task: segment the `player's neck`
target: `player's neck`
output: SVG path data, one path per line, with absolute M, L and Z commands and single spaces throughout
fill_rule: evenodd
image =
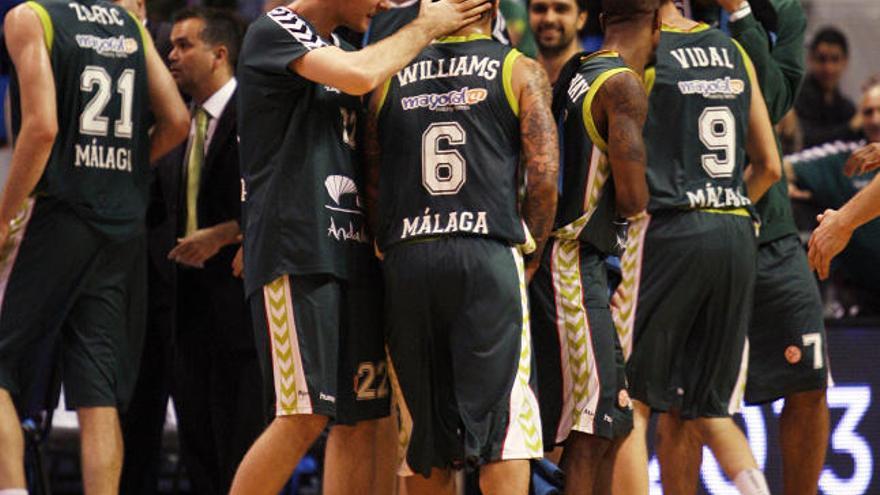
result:
M 492 30 L 491 20 L 481 20 L 483 21 L 478 21 L 463 27 L 460 29 L 449 34 L 448 37 L 452 37 L 456 38 L 461 37 L 467 37 L 476 35 L 491 36 Z
M 563 66 L 569 60 L 576 54 L 582 51 L 582 46 L 576 37 L 567 47 L 559 51 L 552 51 L 548 50 L 540 51 L 538 55 L 538 60 L 544 68 L 548 76 L 551 85 L 555 83 Z
M 638 42 L 638 37 L 645 36 L 644 31 L 640 32 L 634 32 L 628 29 L 610 29 L 609 27 L 606 31 L 602 49 L 617 52 L 627 65 L 637 72 L 640 76 L 644 73 L 644 68 L 651 59 L 652 50 L 650 40 L 644 40 L 644 42 Z
M 678 29 L 689 31 L 700 24 L 683 16 L 673 2 L 666 2 L 660 7 L 659 12 L 662 24 Z
M 327 7 L 322 0 L 295 0 L 287 5 L 287 8 L 304 18 L 317 30 L 319 35 L 325 39 L 330 39 L 332 32 L 340 25 L 339 16 L 335 9 Z

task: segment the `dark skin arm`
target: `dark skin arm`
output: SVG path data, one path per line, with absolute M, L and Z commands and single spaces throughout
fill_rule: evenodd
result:
M 536 243 L 537 248 L 526 264 L 526 276 L 529 281 L 540 264 L 541 254 L 552 229 L 557 207 L 558 151 L 558 140 L 555 122 L 551 113 L 552 93 L 545 71 L 538 63 L 525 57 L 519 57 L 514 65 L 512 77 L 512 85 L 519 102 L 522 158 L 526 168 L 526 195 L 521 208 L 523 218 Z
M 606 130 L 607 142 L 607 154 L 611 166 L 615 189 L 617 211 L 620 216 L 630 218 L 644 211 L 648 204 L 649 194 L 646 178 L 646 153 L 642 133 L 647 114 L 648 102 L 644 87 L 636 78 L 633 73 L 625 72 L 616 75 L 607 80 L 599 90 L 591 110 L 598 129 Z
M 378 206 L 381 148 L 379 142 L 378 126 L 379 96 L 380 91 L 374 91 L 371 96 L 364 134 L 364 154 L 366 165 L 366 186 L 365 197 L 368 222 L 371 232 L 378 233 Z M 377 255 L 381 258 L 381 254 L 377 251 Z

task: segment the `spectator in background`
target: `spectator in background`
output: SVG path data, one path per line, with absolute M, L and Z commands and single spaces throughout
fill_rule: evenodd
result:
M 239 157 L 237 139 L 235 66 L 245 28 L 232 13 L 205 8 L 192 8 L 176 14 L 171 33 L 170 70 L 180 90 L 192 99 L 192 119 L 188 143 L 175 149 L 156 167 L 172 227 L 165 255 L 177 264 L 174 273 L 175 309 L 171 389 L 178 417 L 178 431 L 184 461 L 195 492 L 206 495 L 228 493 L 237 465 L 264 427 L 264 400 L 253 332 L 241 280 L 232 275 L 231 263 L 237 249 L 241 211 Z
M 806 150 L 785 159 L 787 176 L 797 187 L 808 192 L 812 202 L 822 209 L 838 209 L 868 185 L 877 172 L 873 170 L 858 176 L 847 177 L 845 165 L 857 149 L 866 143 L 859 141 L 850 141 L 824 145 Z M 838 296 L 849 316 L 869 316 L 877 314 L 880 307 L 880 220 L 872 220 L 854 231 L 848 246 L 837 258 L 832 266 L 830 275 L 840 289 Z M 859 110 L 867 143 L 880 143 L 880 83 L 874 83 L 864 89 Z
M 506 22 L 508 33 L 510 37 L 511 44 L 524 54 L 530 57 L 536 57 L 537 53 L 537 47 L 533 33 L 530 28 L 527 10 L 523 0 L 500 0 L 499 7 L 502 15 Z
M 833 27 L 825 27 L 816 34 L 811 43 L 808 54 L 808 75 L 795 104 L 795 108 L 803 134 L 803 144 L 806 148 L 837 140 L 854 139 L 854 133 L 850 124 L 855 112 L 855 107 L 852 101 L 843 95 L 838 87 L 848 64 L 848 43 L 844 33 Z
M 583 50 L 578 34 L 584 27 L 588 19 L 587 4 L 586 0 L 530 0 L 529 5 L 529 22 L 531 29 L 535 34 L 535 40 L 538 46 L 538 60 L 547 72 L 550 83 L 555 84 L 561 69 L 573 56 Z

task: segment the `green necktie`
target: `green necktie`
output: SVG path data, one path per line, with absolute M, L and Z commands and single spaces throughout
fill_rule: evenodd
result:
M 188 155 L 186 175 L 187 179 L 186 188 L 186 210 L 187 214 L 185 236 L 189 235 L 198 229 L 197 208 L 197 204 L 200 181 L 200 177 L 204 160 L 204 147 L 207 130 L 208 119 L 208 115 L 202 107 L 197 107 L 194 115 L 196 127 Z

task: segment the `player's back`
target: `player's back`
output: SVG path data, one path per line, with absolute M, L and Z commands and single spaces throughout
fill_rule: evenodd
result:
M 517 99 L 513 93 L 511 81 L 513 65 L 520 53 L 484 36 L 464 38 L 445 38 L 427 48 L 419 56 L 390 79 L 386 87 L 379 114 L 379 138 L 382 150 L 379 241 L 383 249 L 398 242 L 419 238 L 455 235 L 484 236 L 516 244 L 524 242 L 525 235 L 517 208 L 518 185 L 520 180 L 520 137 Z
M 606 254 L 621 254 L 625 240 L 625 233 L 617 231 L 625 226 L 625 222 L 616 222 L 617 217 L 614 190 L 610 164 L 607 158 L 607 136 L 603 136 L 593 118 L 592 104 L 602 85 L 610 78 L 623 72 L 632 72 L 617 52 L 602 50 L 583 58 L 577 71 L 567 86 L 563 124 L 560 130 L 563 147 L 559 200 L 553 236 L 563 239 L 581 239 Z
M 50 57 L 55 82 L 59 131 L 44 173 L 35 189 L 35 195 L 59 200 L 71 206 L 79 215 L 107 234 L 116 237 L 129 237 L 140 232 L 148 198 L 149 170 L 149 107 L 143 26 L 122 8 L 102 0 L 63 1 L 59 0 L 41 0 L 28 5 L 39 15 Z M 17 80 L 13 76 L 11 85 L 13 128 L 16 133 L 22 121 Z
M 678 31 L 664 26 L 657 52 L 656 68 L 647 75 L 650 94 L 648 116 L 644 132 L 648 162 L 647 177 L 651 195 L 649 212 L 665 209 L 736 209 L 750 206 L 743 180 L 751 91 L 747 58 L 735 42 L 719 31 L 702 24 L 690 31 Z

